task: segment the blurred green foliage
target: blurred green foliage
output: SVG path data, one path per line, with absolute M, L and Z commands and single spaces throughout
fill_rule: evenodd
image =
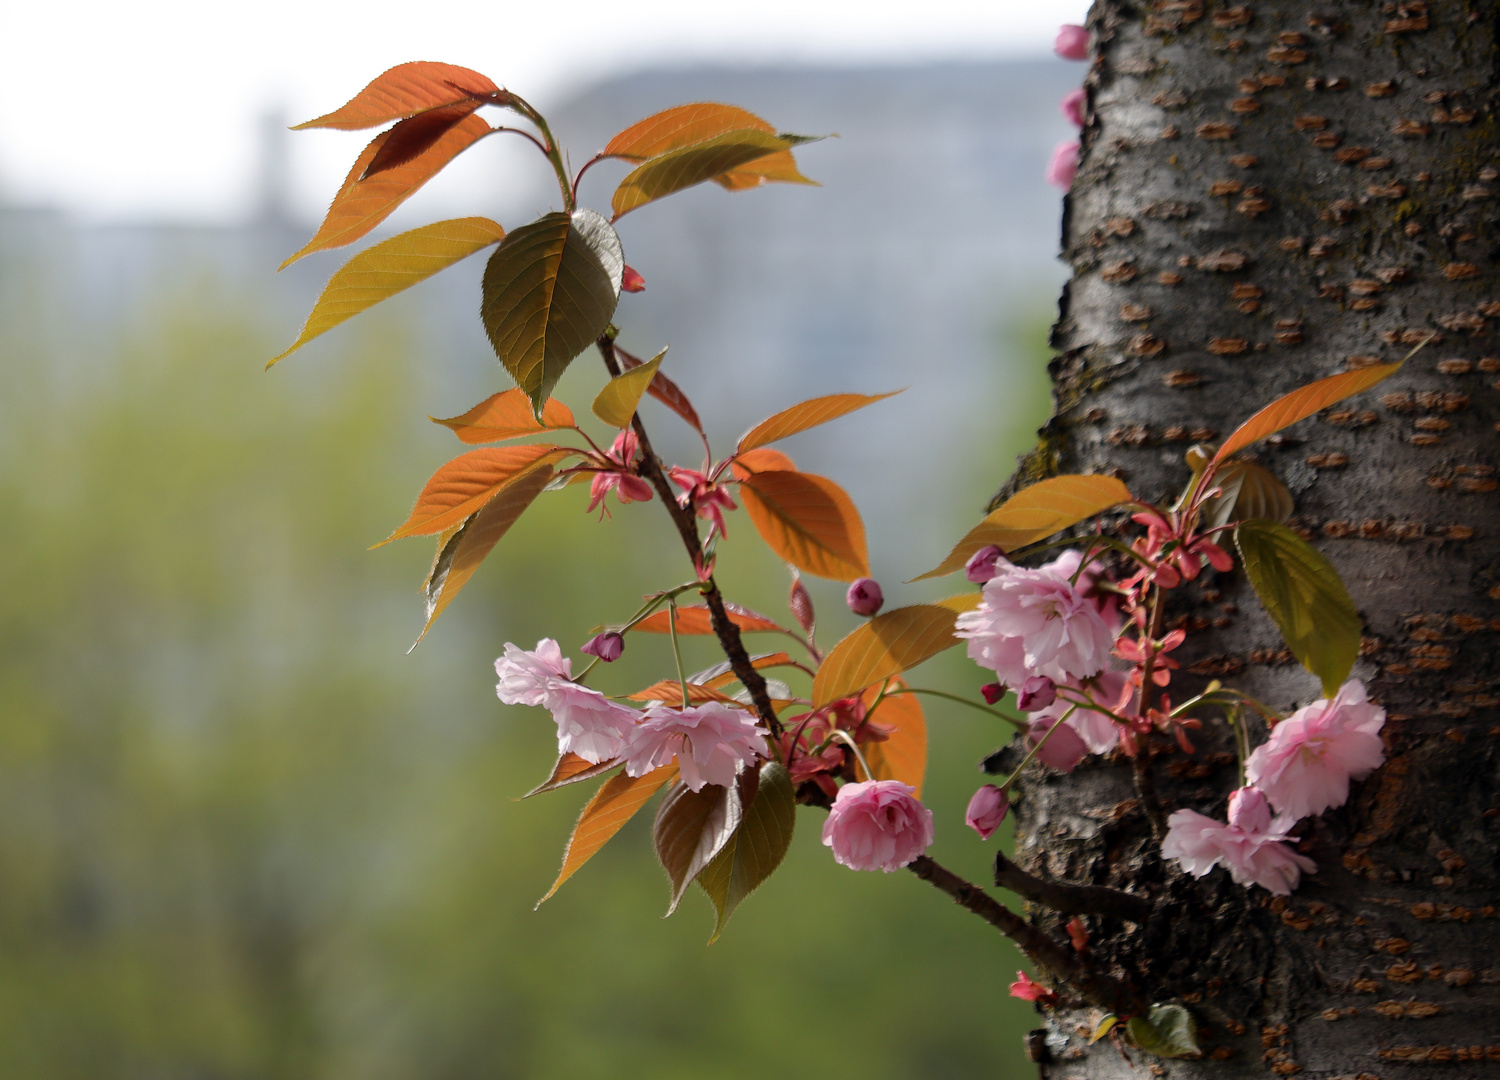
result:
M 850 873 L 819 846 L 820 813 L 803 810 L 788 865 L 740 909 L 720 943 L 706 948 L 712 913 L 700 896 L 663 922 L 667 893 L 641 818 L 538 912 L 574 815 L 588 794 L 581 788 L 515 803 L 550 766 L 555 736 L 544 712 L 499 705 L 489 664 L 504 643 L 556 635 L 573 654 L 592 624 L 628 614 L 643 591 L 684 580 L 686 568 L 658 506 L 615 507 L 612 521 L 586 519 L 582 487 L 542 500 L 413 655 L 427 541 L 365 551 L 400 519 L 426 473 L 458 447 L 424 421 L 399 317 L 371 315 L 345 333 L 341 352 L 261 372 L 279 343 L 228 289 L 205 285 L 144 310 L 81 386 L 58 378 L 45 324 L 8 312 L 8 357 L 0 375 L 0 839 L 0 1075 L 11 1079 L 344 1078 L 363 1080 L 744 1078 L 790 1073 L 878 1079 L 1025 1075 L 1019 1042 L 1031 1009 L 1005 996 L 1020 959 L 1010 945 L 913 876 Z M 977 760 L 1003 737 L 976 712 L 929 705 L 938 857 L 982 882 L 989 852 L 961 823 Z M 786 579 L 737 514 L 720 562 L 730 596 L 779 616 Z M 980 460 L 955 471 L 979 507 L 1028 433 L 983 430 Z M 630 690 L 670 670 L 666 642 L 636 640 L 602 684 Z M 917 683 L 965 688 L 982 680 L 956 649 L 917 674 Z M 836 585 L 813 583 L 828 643 L 852 624 Z M 597 379 L 581 370 L 562 386 L 564 398 L 584 407 Z M 1041 362 L 1015 386 L 1046 410 Z M 712 663 L 708 642 L 693 642 L 689 663 Z

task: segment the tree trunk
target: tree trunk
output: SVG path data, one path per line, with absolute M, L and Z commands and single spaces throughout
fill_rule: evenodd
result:
M 1296 495 L 1296 526 L 1339 568 L 1365 621 L 1366 644 L 1355 672 L 1388 711 L 1385 766 L 1353 789 L 1348 805 L 1301 824 L 1302 848 L 1321 868 L 1285 901 L 1231 884 L 1222 869 L 1196 881 L 1161 863 L 1126 760 L 1106 760 L 1029 783 L 1018 806 L 1018 861 L 1037 874 L 1168 898 L 1144 924 L 1091 918 L 1089 956 L 1155 1001 L 1186 1002 L 1204 1028 L 1202 1061 L 1125 1060 L 1109 1039 L 1088 1045 L 1097 1010 L 1060 1007 L 1029 1043 L 1045 1077 L 1173 1076 L 1500 1077 L 1500 719 L 1494 706 L 1500 693 L 1500 529 L 1494 461 L 1500 364 L 1488 317 L 1500 318 L 1495 270 L 1500 159 L 1495 114 L 1498 2 L 1328 3 L 1098 0 L 1089 19 L 1097 41 L 1081 168 L 1064 209 L 1063 248 L 1074 269 L 1054 332 L 1056 411 L 1012 485 L 1063 472 L 1115 472 L 1145 499 L 1169 498 L 1189 477 L 1182 453 L 1195 442 L 1213 442 L 1275 396 L 1347 368 L 1402 358 L 1427 333 L 1433 340 L 1387 383 L 1260 446 L 1258 456 Z M 1172 695 L 1180 700 L 1215 675 L 1285 711 L 1319 696 L 1316 680 L 1294 663 L 1240 575 L 1214 575 L 1179 590 L 1171 617 L 1193 629 Z M 1209 721 L 1192 758 L 1159 743 L 1150 770 L 1166 811 L 1187 806 L 1222 818 L 1235 760 Z M 1062 937 L 1059 916 L 1033 908 L 1033 918 Z

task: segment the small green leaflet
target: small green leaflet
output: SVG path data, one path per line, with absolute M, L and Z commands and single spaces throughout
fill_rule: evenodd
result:
M 613 427 L 621 429 L 628 428 L 640 402 L 661 364 L 667 350 L 663 349 L 653 359 L 610 380 L 599 393 L 592 405 L 593 412 L 600 420 Z
M 1149 1011 L 1149 1018 L 1133 1017 L 1127 1022 L 1127 1031 L 1140 1048 L 1159 1057 L 1168 1058 L 1183 1058 L 1195 1056 L 1201 1053 L 1196 1037 L 1197 1024 L 1188 1010 L 1181 1005 L 1153 1005 Z
M 794 829 L 796 813 L 794 789 L 788 770 L 778 762 L 768 762 L 759 770 L 758 791 L 747 790 L 755 775 L 751 769 L 742 773 L 739 786 L 745 807 L 743 820 L 727 844 L 696 879 L 714 905 L 717 915 L 715 929 L 710 944 L 718 938 L 737 906 L 778 868 L 790 846 Z
M 1359 651 L 1362 623 L 1349 594 L 1335 569 L 1324 557 L 1285 525 L 1260 519 L 1243 521 L 1235 530 L 1235 539 L 1248 577 L 1262 603 L 1279 628 L 1289 649 L 1308 670 L 1319 677 L 1326 697 L 1333 697 L 1349 674 Z

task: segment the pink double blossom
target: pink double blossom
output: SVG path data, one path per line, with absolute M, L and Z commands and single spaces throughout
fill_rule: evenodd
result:
M 635 726 L 638 714 L 633 710 L 609 700 L 604 695 L 571 680 L 571 660 L 563 656 L 556 640 L 543 639 L 533 651 L 522 650 L 510 642 L 506 644 L 504 654 L 494 662 L 498 678 L 497 695 L 504 704 L 542 705 L 551 713 L 558 730 L 559 753 L 571 752 L 592 763 L 614 760 L 623 750 L 626 736 Z
M 1081 144 L 1076 140 L 1059 143 L 1049 160 L 1044 176 L 1047 183 L 1063 190 L 1069 190 L 1076 176 L 1081 148 Z
M 1087 60 L 1089 53 L 1089 33 L 1086 27 L 1074 24 L 1064 24 L 1060 27 L 1054 43 L 1054 51 L 1061 58 L 1072 60 Z
M 1296 820 L 1343 804 L 1347 800 L 1350 779 L 1362 779 L 1386 760 L 1379 733 L 1387 717 L 1384 709 L 1368 701 L 1365 687 L 1356 680 L 1347 681 L 1333 698 L 1318 701 L 1295 712 L 1272 728 L 1270 738 L 1251 754 L 1245 763 L 1248 782 L 1262 790 L 1278 812 Z
M 1033 717 L 1027 735 L 1029 745 L 1040 745 L 1036 755 L 1040 761 L 1062 772 L 1071 772 L 1089 752 L 1089 747 L 1069 722 L 1063 722 L 1057 717 L 1043 713 Z
M 894 780 L 846 783 L 839 790 L 822 831 L 822 844 L 831 848 L 837 862 L 852 869 L 890 872 L 910 864 L 930 846 L 934 833 L 932 812 L 917 799 L 913 787 Z
M 1082 706 L 1073 707 L 1079 698 L 1089 698 L 1103 707 L 1124 715 L 1128 714 L 1135 695 L 1124 672 L 1105 671 L 1088 680 L 1067 684 L 1068 694 L 1057 698 L 1044 708 L 1030 712 L 1034 731 L 1042 720 L 1053 721 L 1073 709 L 1065 724 L 1085 743 L 1088 752 L 1107 755 L 1119 745 L 1123 726 L 1108 715 Z M 1048 751 L 1044 746 L 1043 755 Z
M 588 513 L 600 507 L 609 491 L 615 490 L 619 501 L 623 506 L 638 501 L 649 501 L 653 495 L 653 490 L 648 482 L 633 472 L 633 464 L 638 448 L 638 439 L 633 431 L 627 430 L 618 434 L 605 458 L 614 467 L 597 471 L 591 483 L 591 500 L 587 508 Z
M 985 584 L 979 608 L 959 615 L 954 635 L 968 640 L 968 656 L 982 666 L 995 671 L 1001 682 L 1017 687 L 1031 676 L 1045 676 L 1059 683 L 1094 675 L 1107 664 L 1116 631 L 1096 602 L 1081 591 L 1085 578 L 1076 586 L 1069 580 L 1078 565 L 1076 552 L 1071 563 L 1065 557 L 1036 569 L 1023 569 L 1003 560 L 997 562 L 995 575 Z
M 1216 865 L 1224 864 L 1234 882 L 1244 885 L 1256 884 L 1279 896 L 1287 895 L 1299 885 L 1301 874 L 1316 872 L 1317 863 L 1295 852 L 1285 841 L 1298 839 L 1288 834 L 1295 821 L 1285 815 L 1272 819 L 1266 795 L 1252 786 L 1240 789 L 1230 795 L 1227 825 L 1191 810 L 1177 810 L 1168 819 L 1168 832 L 1162 846 L 1162 856 L 1178 861 L 1184 870 L 1196 877 L 1203 877 Z
M 696 793 L 706 784 L 728 787 L 742 768 L 769 753 L 764 731 L 750 713 L 715 700 L 680 710 L 657 703 L 647 708 L 631 731 L 624 751 L 626 774 L 637 778 L 676 759 L 683 783 Z

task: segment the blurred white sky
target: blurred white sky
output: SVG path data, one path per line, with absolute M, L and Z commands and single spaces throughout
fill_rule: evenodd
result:
M 441 60 L 475 68 L 542 105 L 603 76 L 647 67 L 796 62 L 815 64 L 898 63 L 1045 54 L 1060 22 L 1082 22 L 1088 0 L 941 0 L 896 4 L 769 0 L 734 5 L 705 0 L 550 0 L 516 5 L 455 0 L 427 7 L 388 0 L 254 0 L 232 4 L 217 0 L 0 0 L 0 202 L 61 206 L 91 218 L 152 217 L 219 219 L 241 215 L 255 188 L 257 120 L 269 109 L 280 108 L 294 121 L 330 111 L 388 66 L 408 60 Z M 321 210 L 363 142 L 359 135 L 318 132 L 296 138 L 293 161 L 298 209 L 310 215 Z

